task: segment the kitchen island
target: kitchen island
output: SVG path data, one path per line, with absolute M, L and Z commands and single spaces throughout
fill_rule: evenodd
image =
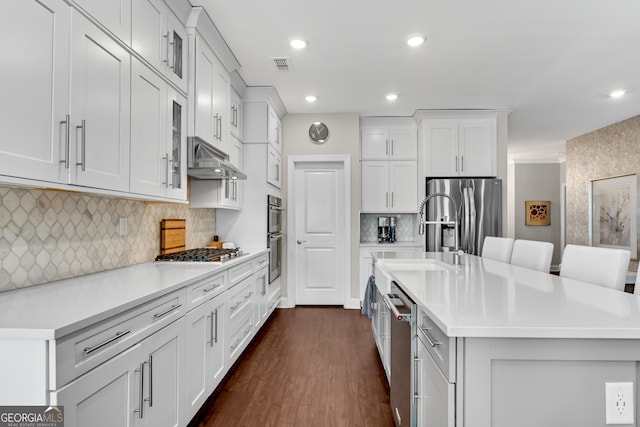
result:
M 462 255 L 461 265 L 453 265 L 453 253 L 408 253 L 381 252 L 372 254 L 376 265 L 376 285 L 381 293 L 389 292 L 390 281 L 394 281 L 417 305 L 417 332 L 413 350 L 415 388 L 413 392 L 419 425 L 480 427 L 527 426 L 606 426 L 605 383 L 632 383 L 633 396 L 628 396 L 625 412 L 633 414 L 633 406 L 637 406 L 638 363 L 640 359 L 640 299 L 633 295 L 470 255 Z

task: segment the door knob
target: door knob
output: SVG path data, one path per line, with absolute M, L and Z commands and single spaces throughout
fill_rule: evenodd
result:
M 307 241 L 301 240 L 297 240 L 297 244 L 299 244 L 299 245 L 306 242 Z

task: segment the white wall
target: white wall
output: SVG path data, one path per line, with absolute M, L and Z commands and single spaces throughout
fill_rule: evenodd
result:
M 359 290 L 357 282 L 359 271 L 359 229 L 360 190 L 359 133 L 359 115 L 355 113 L 329 113 L 325 114 L 290 114 L 285 116 L 282 121 L 282 135 L 283 141 L 282 162 L 283 166 L 282 181 L 285 185 L 288 181 L 287 160 L 290 155 L 303 155 L 307 156 L 318 155 L 351 155 L 351 195 L 350 218 L 351 223 L 350 248 L 351 272 L 351 292 L 352 298 L 358 298 Z M 311 142 L 308 136 L 308 129 L 311 124 L 318 121 L 323 122 L 329 127 L 330 133 L 329 140 L 324 144 L 319 145 Z M 286 275 L 286 264 L 283 268 L 283 296 L 289 295 L 288 288 L 294 284 L 289 285 Z M 287 192 L 286 184 L 282 189 L 283 198 L 286 206 Z M 293 240 L 287 238 L 287 245 L 296 244 Z

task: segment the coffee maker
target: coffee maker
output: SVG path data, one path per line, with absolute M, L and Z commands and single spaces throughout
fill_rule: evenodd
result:
M 393 217 L 380 216 L 378 219 L 378 242 L 383 243 L 392 243 L 396 241 L 396 230 L 397 218 Z

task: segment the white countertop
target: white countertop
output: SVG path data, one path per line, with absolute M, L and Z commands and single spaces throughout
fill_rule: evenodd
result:
M 462 265 L 456 266 L 450 265 L 452 254 L 415 252 L 381 252 L 371 254 L 394 281 L 425 311 L 448 336 L 458 337 L 559 338 L 607 338 L 640 339 L 640 296 L 622 292 L 469 255 L 462 255 Z M 428 271 L 385 268 L 398 260 L 413 259 L 432 259 L 442 263 L 446 268 Z
M 247 255 L 221 263 L 195 262 L 150 262 L 30 287 L 0 294 L 0 338 L 33 339 L 56 339 L 90 325 L 181 288 L 218 271 L 222 271 L 240 263 L 266 253 L 266 249 L 248 250 Z

